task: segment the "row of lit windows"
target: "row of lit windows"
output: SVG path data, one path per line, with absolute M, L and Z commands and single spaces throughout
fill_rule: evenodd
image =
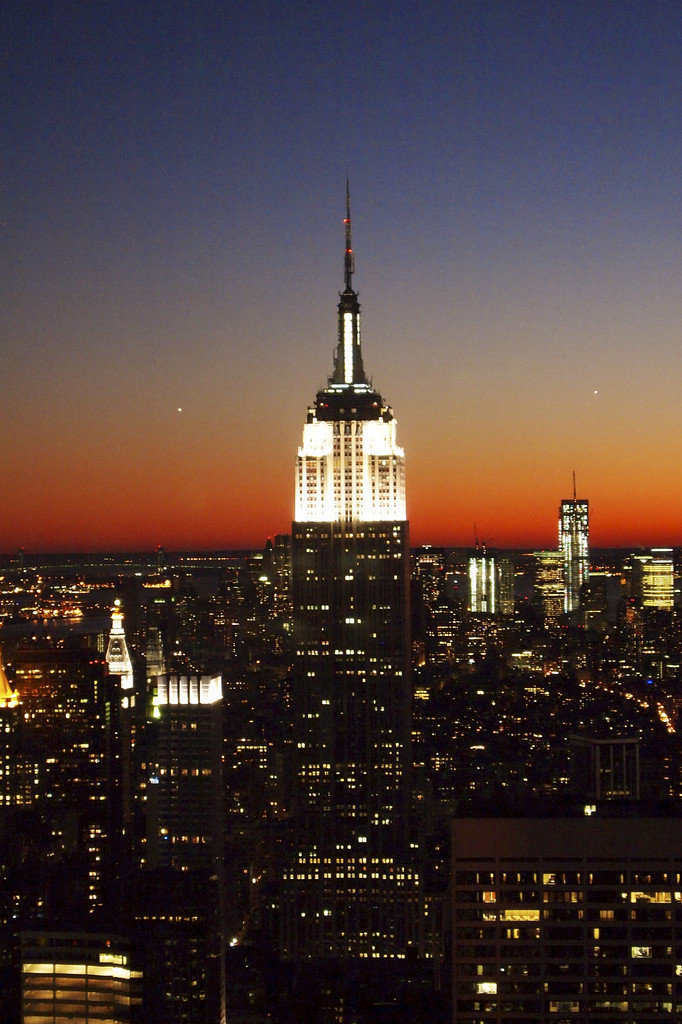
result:
M 572 871 L 555 871 L 542 873 L 535 871 L 512 871 L 500 870 L 498 884 L 503 885 L 524 885 L 535 884 L 563 886 L 572 886 L 584 884 L 620 886 L 625 885 L 629 878 L 629 884 L 639 886 L 682 885 L 682 873 L 663 871 L 658 872 L 634 870 L 627 872 L 622 870 Z M 487 884 L 495 884 L 497 872 L 490 870 L 456 870 L 455 881 L 458 886 L 479 886 Z

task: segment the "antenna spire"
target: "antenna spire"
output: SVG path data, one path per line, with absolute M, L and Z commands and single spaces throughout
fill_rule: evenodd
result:
M 344 221 L 345 227 L 345 248 L 344 263 L 345 285 L 346 291 L 352 291 L 352 276 L 355 270 L 351 239 L 350 193 L 349 188 L 349 179 L 347 175 L 346 188 L 346 217 Z
M 576 477 L 575 470 L 573 470 L 573 496 L 574 502 L 576 499 Z

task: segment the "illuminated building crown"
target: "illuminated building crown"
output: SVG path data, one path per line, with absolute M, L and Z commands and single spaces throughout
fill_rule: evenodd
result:
M 298 454 L 295 507 L 296 522 L 375 521 L 404 521 L 406 517 L 404 474 L 404 452 L 396 443 L 396 423 L 391 408 L 386 406 L 365 375 L 361 351 L 360 308 L 357 294 L 353 288 L 354 258 L 352 249 L 349 189 L 347 183 L 346 200 L 344 272 L 345 284 L 338 306 L 338 341 L 334 359 L 334 369 L 325 389 L 318 392 L 314 406 L 309 409 Z
M 18 703 L 18 694 L 10 685 L 5 672 L 2 656 L 2 652 L 0 650 L 0 708 L 7 707 L 15 707 Z
M 121 602 L 117 599 L 112 610 L 112 624 L 106 656 L 110 674 L 120 676 L 122 689 L 129 689 L 133 687 L 133 671 L 132 664 L 128 650 L 123 625 L 123 613 L 121 609 Z

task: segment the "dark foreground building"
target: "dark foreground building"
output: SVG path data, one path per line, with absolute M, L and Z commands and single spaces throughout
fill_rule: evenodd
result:
M 632 804 L 626 817 L 611 807 L 608 818 L 595 815 L 571 818 L 498 818 L 456 819 L 452 825 L 453 967 L 453 1021 L 458 1024 L 555 1022 L 559 1024 L 606 1021 L 642 1024 L 662 1020 L 679 1020 L 682 1012 L 682 817 L 635 817 Z

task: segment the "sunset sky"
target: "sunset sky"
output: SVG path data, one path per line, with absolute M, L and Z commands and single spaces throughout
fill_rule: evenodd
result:
M 364 368 L 395 413 L 406 456 L 409 518 L 413 543 L 472 544 L 475 530 L 494 547 L 556 546 L 557 509 L 577 476 L 578 496 L 590 499 L 592 545 L 682 544 L 682 201 L 682 5 L 671 0 L 467 0 L 433 3 L 227 0 L 72 0 L 26 0 L 4 4 L 0 32 L 2 75 L 2 252 L 0 310 L 3 400 L 0 457 L 0 551 L 255 547 L 292 524 L 295 458 L 307 407 L 332 370 L 338 294 L 342 287 L 345 174 L 351 181 L 356 286 L 362 303 Z

